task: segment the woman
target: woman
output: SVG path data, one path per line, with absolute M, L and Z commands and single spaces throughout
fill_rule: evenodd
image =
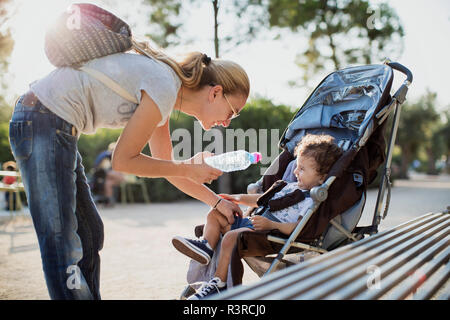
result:
M 221 198 L 203 184 L 210 183 L 223 173 L 205 164 L 202 160 L 206 153 L 199 153 L 187 161 L 173 161 L 169 127 L 169 117 L 174 108 L 198 119 L 205 131 L 216 125 L 228 126 L 232 118 L 237 116 L 244 106 L 249 94 L 249 80 L 244 70 L 234 62 L 222 60 L 212 60 L 202 53 L 191 53 L 181 62 L 177 62 L 163 53 L 150 48 L 145 42 L 140 44 L 154 58 L 132 53 L 119 53 L 89 61 L 85 66 L 100 71 L 138 99 L 139 105 L 126 100 L 85 72 L 71 68 L 58 68 L 42 79 L 31 83 L 29 92 L 18 99 L 10 124 L 10 143 L 22 175 L 31 213 L 38 238 L 47 286 L 51 299 L 100 299 L 99 286 L 100 258 L 98 253 L 103 245 L 103 225 L 91 196 L 77 147 L 77 139 L 81 133 L 94 133 L 98 127 L 124 128 L 113 154 L 112 165 L 114 170 L 145 177 L 164 177 L 182 191 L 220 211 L 231 224 L 234 220 L 234 213 L 243 214 L 237 205 Z M 152 157 L 140 153 L 147 142 L 150 147 Z

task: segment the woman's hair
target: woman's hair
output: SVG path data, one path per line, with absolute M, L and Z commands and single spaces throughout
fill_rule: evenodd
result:
M 227 60 L 215 59 L 211 59 L 204 54 L 197 52 L 190 53 L 185 57 L 183 61 L 179 62 L 170 57 L 162 51 L 152 48 L 147 41 L 138 41 L 134 40 L 134 45 L 139 48 L 134 51 L 143 54 L 139 49 L 144 51 L 154 58 L 165 63 L 171 67 L 181 80 L 183 85 L 188 88 L 195 89 L 199 89 L 206 85 L 221 85 L 225 94 L 239 94 L 248 97 L 250 90 L 249 78 L 243 68 L 236 63 Z
M 319 135 L 307 134 L 302 138 L 298 144 L 295 149 L 295 155 L 298 157 L 309 157 L 315 160 L 316 164 L 316 171 L 321 175 L 327 175 L 334 163 L 340 158 L 343 153 L 343 150 L 335 144 L 333 136 L 323 134 Z

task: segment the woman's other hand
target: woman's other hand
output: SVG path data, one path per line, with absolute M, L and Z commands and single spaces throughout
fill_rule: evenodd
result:
M 215 155 L 209 152 L 200 152 L 193 157 L 183 162 L 190 165 L 188 170 L 186 173 L 186 177 L 191 180 L 199 184 L 210 183 L 215 180 L 223 174 L 223 172 L 204 163 L 204 159 L 213 155 Z
M 225 216 L 229 223 L 231 224 L 235 221 L 234 220 L 235 215 L 242 217 L 242 211 L 238 205 L 234 203 L 223 198 L 222 198 L 216 208 L 221 214 Z

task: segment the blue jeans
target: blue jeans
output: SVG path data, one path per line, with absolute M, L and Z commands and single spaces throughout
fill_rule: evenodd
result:
M 40 247 L 42 263 L 49 294 L 51 299 L 100 299 L 99 285 L 100 281 L 100 259 L 99 252 L 103 245 L 104 233 L 103 224 L 91 195 L 77 146 L 77 136 L 72 136 L 72 125 L 54 114 L 38 101 L 34 106 L 24 106 L 22 96 L 17 103 L 10 124 L 10 142 L 13 153 L 21 173 L 30 211 Z
M 233 230 L 241 228 L 249 228 L 254 230 L 254 227 L 252 223 L 249 218 L 242 218 L 237 216 L 233 217 L 235 218 L 234 222 L 231 226 L 231 230 Z M 281 221 L 278 219 L 271 213 L 266 209 L 264 213 L 261 216 L 265 217 L 272 221 L 279 222 Z

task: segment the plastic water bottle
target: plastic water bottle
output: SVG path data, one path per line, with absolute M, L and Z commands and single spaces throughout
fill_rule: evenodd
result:
M 205 162 L 210 166 L 220 170 L 224 172 L 229 172 L 243 170 L 247 168 L 252 164 L 259 162 L 263 156 L 258 152 L 250 153 L 244 150 L 235 151 L 222 154 L 205 158 Z

